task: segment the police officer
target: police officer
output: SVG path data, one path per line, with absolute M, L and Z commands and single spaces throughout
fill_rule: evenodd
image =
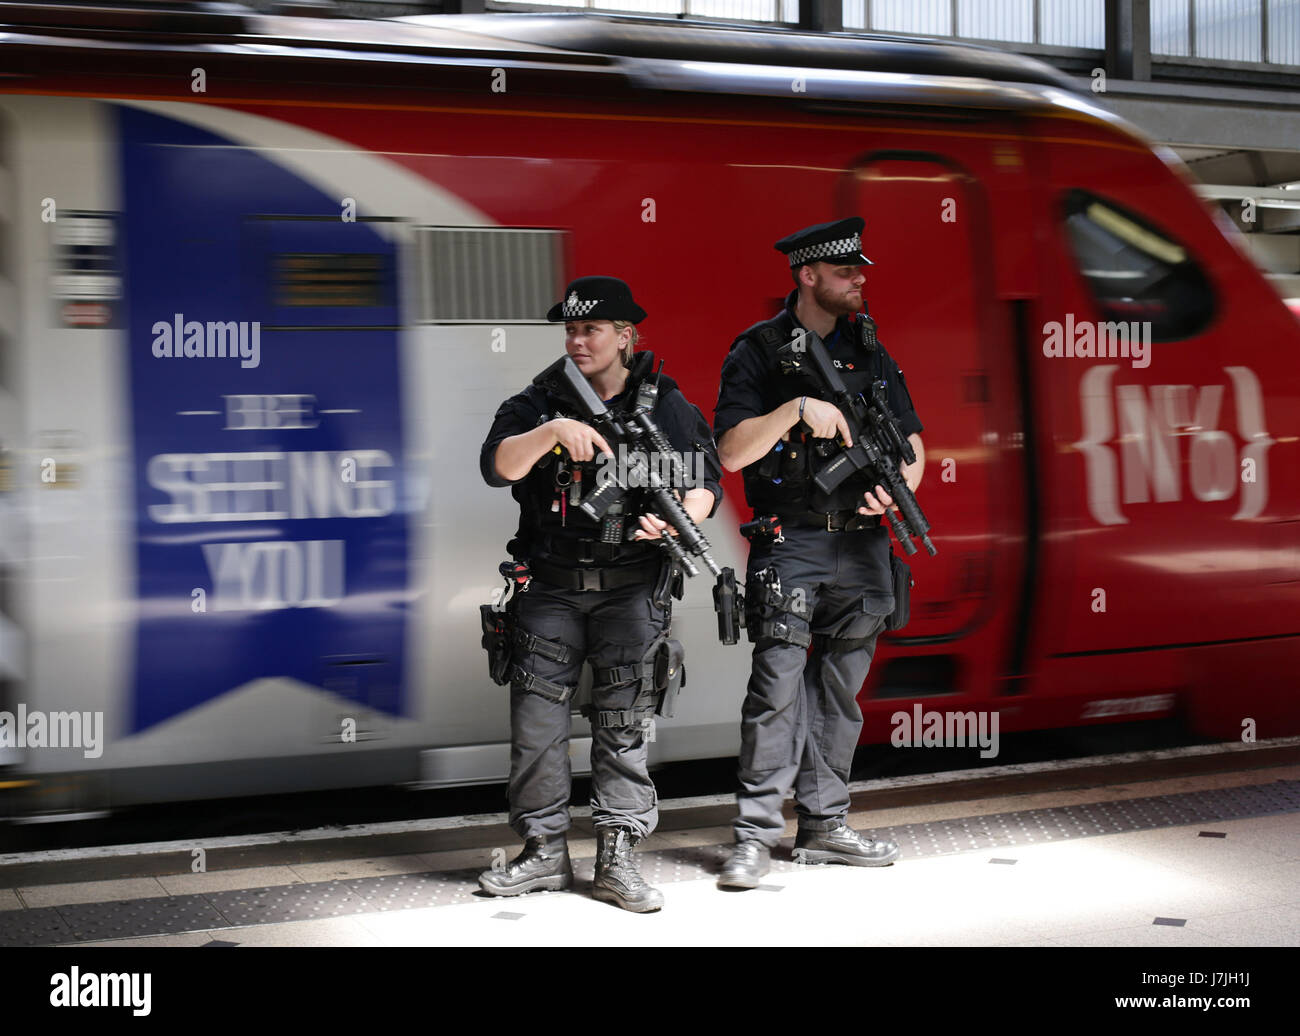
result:
M 570 700 L 577 688 L 584 659 L 592 664 L 592 810 L 598 845 L 593 896 L 637 913 L 661 909 L 662 893 L 646 884 L 634 864 L 631 849 L 657 826 L 657 797 L 646 766 L 654 706 L 652 647 L 665 643 L 670 620 L 669 584 L 676 576 L 666 553 L 653 543 L 669 525 L 646 510 L 649 498 L 638 491 L 628 503 L 629 528 L 639 525 L 633 542 L 600 543 L 598 526 L 576 507 L 600 476 L 597 462 L 613 463 L 611 444 L 592 427 L 577 419 L 565 402 L 532 385 L 500 406 L 481 452 L 481 471 L 489 486 L 509 486 L 521 509 L 520 529 L 509 552 L 528 564 L 532 582 L 513 598 L 515 638 L 511 674 L 512 752 L 508 794 L 511 826 L 525 841 L 524 851 L 501 871 L 486 871 L 478 879 L 485 892 L 505 896 L 571 887 L 573 877 L 565 838 L 568 829 Z M 611 411 L 630 410 L 643 379 L 655 377 L 653 353 L 633 351 L 645 313 L 621 279 L 593 276 L 573 280 L 546 319 L 565 322 L 565 351 Z M 680 487 L 683 506 L 697 524 L 713 513 L 721 497 L 720 468 L 708 423 L 667 376 L 661 376 L 653 418 L 700 484 Z
M 887 866 L 899 856 L 895 843 L 869 840 L 847 827 L 849 769 L 863 719 L 855 698 L 866 677 L 877 638 L 893 608 L 888 530 L 879 517 L 893 501 L 880 485 L 868 488 L 852 477 L 827 496 L 811 480 L 822 460 L 811 439 L 850 439 L 842 413 L 799 373 L 784 373 L 776 351 L 805 329 L 818 333 L 851 392 L 864 392 L 873 379 L 885 381 L 889 405 L 915 450 L 916 464 L 899 468 L 909 488 L 919 484 L 925 463 L 919 422 L 898 367 L 875 338 L 875 323 L 864 313 L 861 235 L 865 221 L 853 218 L 808 227 L 775 243 L 787 258 L 795 285 L 781 313 L 746 330 L 736 339 L 723 366 L 714 427 L 723 466 L 743 470 L 746 498 L 756 517 L 779 516 L 782 537 L 756 535 L 751 541 L 746 583 L 747 627 L 754 644 L 751 675 L 743 708 L 735 846 L 718 879 L 719 888 L 754 888 L 770 866 L 770 852 L 784 833 L 782 798 L 793 784 L 798 822 L 794 859 L 811 863 L 834 862 L 860 866 Z

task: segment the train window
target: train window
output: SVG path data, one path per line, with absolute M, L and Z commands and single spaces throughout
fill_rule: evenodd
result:
M 1075 190 L 1066 195 L 1065 222 L 1073 257 L 1106 321 L 1150 321 L 1152 341 L 1170 341 L 1191 337 L 1209 325 L 1215 311 L 1215 299 L 1209 281 L 1184 247 L 1131 212 L 1087 192 Z
M 275 305 L 281 307 L 380 307 L 388 304 L 386 287 L 388 278 L 383 255 L 368 253 L 280 253 L 275 256 Z
M 564 233 L 556 230 L 483 227 L 427 227 L 417 230 L 425 274 L 421 302 L 422 322 L 429 323 L 515 322 L 541 323 L 563 287 Z

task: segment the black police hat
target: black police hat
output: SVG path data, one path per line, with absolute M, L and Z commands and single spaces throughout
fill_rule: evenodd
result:
M 818 261 L 839 265 L 874 265 L 861 252 L 861 236 L 865 223 L 859 216 L 807 227 L 776 242 L 774 247 L 788 257 L 791 268 Z
M 631 290 L 625 282 L 617 278 L 598 276 L 589 276 L 576 279 L 566 287 L 563 300 L 555 305 L 548 311 L 546 320 L 554 322 L 565 322 L 584 318 L 589 319 L 624 320 L 637 324 L 646 318 L 647 314 L 633 299 Z

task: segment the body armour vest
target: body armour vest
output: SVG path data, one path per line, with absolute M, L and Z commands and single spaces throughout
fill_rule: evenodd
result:
M 861 506 L 866 485 L 860 477 L 851 477 L 829 494 L 818 491 L 812 475 L 829 461 L 815 449 L 820 440 L 811 439 L 801 422 L 790 429 L 788 440 L 779 440 L 767 454 L 742 470 L 747 503 L 758 514 L 840 511 Z M 762 356 L 770 389 L 774 388 L 779 404 L 804 396 L 825 400 L 827 396 L 808 373 L 784 373 L 777 351 L 793 338 L 797 325 L 788 308 L 773 318 L 754 325 L 739 336 L 731 348 L 746 340 Z M 861 315 L 836 323 L 840 334 L 830 352 L 850 393 L 868 393 L 872 379 L 882 379 L 888 355 L 874 337 L 874 321 L 866 325 Z
M 518 532 L 508 545 L 509 553 L 518 559 L 553 557 L 570 563 L 575 550 L 585 542 L 593 547 L 589 554 L 599 564 L 635 563 L 653 556 L 659 549 L 650 541 L 625 542 L 617 545 L 599 544 L 599 525 L 580 510 L 579 503 L 596 486 L 602 466 L 617 463 L 618 459 L 602 458 L 587 462 L 575 462 L 553 450 L 546 453 L 511 491 L 522 509 Z M 621 415 L 634 408 L 638 386 L 653 370 L 654 356 L 649 350 L 634 353 L 624 391 L 608 403 L 610 410 Z M 526 391 L 542 412 L 538 425 L 558 417 L 582 420 L 573 404 L 531 385 Z M 629 530 L 634 527 L 638 516 L 649 510 L 650 494 L 635 488 L 622 500 Z M 675 381 L 664 375 L 658 376 L 659 401 L 676 388 Z

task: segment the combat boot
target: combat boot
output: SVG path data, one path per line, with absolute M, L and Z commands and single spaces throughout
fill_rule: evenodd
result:
M 863 836 L 840 821 L 838 827 L 825 831 L 799 829 L 797 834 L 793 856 L 795 862 L 804 864 L 839 863 L 855 866 L 886 866 L 892 864 L 900 855 L 897 843 L 889 841 L 874 841 Z
M 758 886 L 762 877 L 770 871 L 770 848 L 756 841 L 747 840 L 737 843 L 733 848 L 730 858 L 722 869 L 716 883 L 719 889 L 728 888 L 751 889 Z
M 573 874 L 565 834 L 546 836 L 534 836 L 526 839 L 524 850 L 502 870 L 487 870 L 480 875 L 478 881 L 484 891 L 497 896 L 514 896 L 541 890 L 558 891 L 570 888 L 573 882 Z
M 598 828 L 598 853 L 593 884 L 593 897 L 633 912 L 650 912 L 660 910 L 663 905 L 663 893 L 644 882 L 633 861 L 633 843 L 631 833 L 625 828 Z

